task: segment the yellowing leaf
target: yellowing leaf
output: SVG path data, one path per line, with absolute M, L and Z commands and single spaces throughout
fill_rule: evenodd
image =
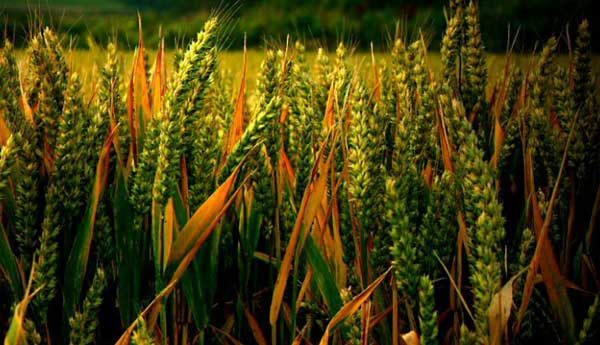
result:
M 313 273 L 311 268 L 309 267 L 307 270 L 306 275 L 301 287 L 300 291 L 299 291 L 296 303 L 296 310 L 295 312 L 297 313 L 300 307 L 306 293 L 310 287 L 310 285 L 312 281 L 312 275 Z
M 331 164 L 332 154 L 335 150 L 331 150 L 328 158 L 325 164 L 321 163 L 323 156 L 324 149 L 322 148 L 318 157 L 315 163 L 310 183 L 305 192 L 295 225 L 290 238 L 279 272 L 275 285 L 270 310 L 270 323 L 274 328 L 276 325 L 284 294 L 299 238 L 302 230 L 304 229 L 303 238 L 308 235 L 308 229 L 312 224 L 321 201 L 325 193 L 329 169 Z M 317 167 L 320 167 L 320 175 L 316 178 Z
M 243 134 L 244 130 L 244 119 L 245 97 L 246 80 L 247 64 L 247 57 L 246 38 L 244 41 L 244 56 L 241 82 L 236 103 L 236 106 L 233 118 L 233 121 L 225 147 L 223 158 L 223 163 L 225 161 L 228 155 L 237 143 Z
M 281 174 L 285 179 L 292 190 L 295 188 L 295 179 L 296 179 L 294 170 L 288 156 L 283 147 L 280 147 L 280 154 L 279 167 Z
M 413 330 L 414 331 L 411 331 L 402 335 L 402 338 L 405 344 L 408 345 L 420 345 L 420 342 L 418 334 Z
M 329 92 L 328 97 L 325 114 L 324 123 L 324 130 L 326 131 L 332 128 L 335 124 L 334 106 L 335 102 L 335 82 L 332 82 Z
M 204 231 L 219 215 L 228 200 L 230 193 L 239 172 L 239 167 L 232 174 L 198 209 L 186 224 L 178 235 L 173 245 L 167 264 L 179 262 L 189 251 L 199 239 L 205 237 Z
M 244 306 L 244 312 L 245 314 L 257 344 L 262 345 L 266 345 L 268 344 L 258 322 L 246 306 Z
M 8 138 L 10 136 L 10 132 L 7 126 L 3 116 L 1 112 L 0 115 L 0 145 L 5 145 Z
M 498 169 L 499 157 L 500 153 L 502 149 L 506 136 L 506 135 L 501 125 L 500 120 L 496 118 L 494 129 L 494 142 L 495 146 L 494 153 L 491 160 L 492 165 L 494 169 Z
M 524 153 L 525 188 L 532 202 L 534 225 L 537 243 L 525 284 L 522 300 L 517 319 L 515 330 L 519 331 L 530 298 L 533 291 L 534 281 L 537 273 L 540 268 L 550 303 L 563 331 L 570 342 L 575 342 L 575 322 L 572 308 L 566 288 L 565 280 L 561 273 L 548 233 L 560 184 L 566 165 L 568 148 L 574 131 L 571 131 L 566 144 L 561 165 L 547 209 L 546 218 L 542 221 L 542 217 L 535 191 L 535 186 L 533 170 L 533 159 L 529 149 Z
M 167 270 L 166 269 L 168 260 L 173 242 L 175 222 L 176 220 L 175 210 L 173 200 L 173 198 L 169 198 L 166 208 L 165 213 L 165 223 L 163 235 L 163 271 Z
M 24 93 L 22 92 L 20 97 L 21 105 L 23 112 L 25 116 L 29 121 L 33 128 L 37 127 L 36 126 L 34 118 L 34 109 L 30 106 L 28 101 Z
M 129 340 L 133 331 L 140 319 L 145 317 L 150 314 L 148 325 L 149 327 L 153 326 L 159 313 L 162 308 L 162 302 L 165 297 L 169 296 L 186 271 L 196 254 L 216 227 L 227 210 L 236 198 L 242 187 L 240 187 L 227 199 L 220 203 L 217 202 L 222 200 L 224 191 L 228 191 L 224 196 L 229 196 L 229 191 L 234 183 L 241 167 L 239 166 L 232 174 L 209 198 L 198 210 L 185 226 L 188 240 L 194 239 L 196 241 L 192 243 L 187 242 L 182 245 L 180 250 L 186 249 L 181 255 L 173 256 L 173 250 L 169 258 L 169 264 L 177 265 L 176 269 L 167 285 L 151 302 L 140 314 L 138 318 L 132 323 L 122 335 L 116 344 L 121 345 L 129 344 Z M 181 236 L 177 238 L 176 245 L 181 238 Z M 203 210 L 210 215 L 203 214 Z
M 490 333 L 490 345 L 498 345 L 502 343 L 503 335 L 508 323 L 510 317 L 513 301 L 513 286 L 514 280 L 520 275 L 518 274 L 513 277 L 504 285 L 502 289 L 493 296 L 488 312 Z
M 166 82 L 165 81 L 165 58 L 164 39 L 160 40 L 159 48 L 154 65 L 154 72 L 152 77 L 150 90 L 152 97 L 151 109 L 152 111 L 151 115 L 154 117 L 158 116 L 158 113 L 162 110 L 163 100 L 165 89 Z
M 130 127 L 131 139 L 131 145 L 130 154 L 133 158 L 133 162 L 137 162 L 137 154 L 138 156 L 137 147 L 138 133 L 140 129 L 139 124 L 136 118 L 135 113 L 135 104 L 134 100 L 135 96 L 135 88 L 134 84 L 135 72 L 135 60 L 131 68 L 132 72 L 131 73 L 127 90 L 127 108 L 128 122 Z
M 150 101 L 150 97 L 147 76 L 144 45 L 143 40 L 143 34 L 141 21 L 141 17 L 139 17 L 139 46 L 135 68 L 135 89 L 134 87 L 136 112 L 141 110 L 142 114 L 137 114 L 138 118 L 144 117 L 145 124 L 152 116 Z
M 378 102 L 381 100 L 381 94 L 382 84 L 376 62 L 373 48 L 373 44 L 371 41 L 371 57 L 373 70 L 374 78 L 374 92 L 373 90 L 375 101 Z
M 378 286 L 385 278 L 391 271 L 391 266 L 390 268 L 369 285 L 366 289 L 356 296 L 349 302 L 341 308 L 331 320 L 327 326 L 324 333 L 319 345 L 327 345 L 328 343 L 329 335 L 331 331 L 335 326 L 348 317 L 354 314 L 360 307 L 364 303 L 365 303 Z

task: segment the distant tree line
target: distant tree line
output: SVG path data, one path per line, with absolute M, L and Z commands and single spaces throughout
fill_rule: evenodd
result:
M 67 7 L 53 10 L 60 12 L 60 27 L 55 28 L 61 33 L 79 37 L 75 44 L 85 49 L 92 40 L 102 45 L 111 39 L 116 39 L 125 47 L 134 46 L 137 41 L 137 10 L 143 14 L 144 27 L 151 44 L 160 25 L 163 29 L 167 44 L 171 46 L 183 43 L 197 32 L 211 11 L 219 9 L 233 14 L 227 47 L 235 49 L 241 47 L 245 32 L 250 45 L 262 45 L 266 40 L 281 40 L 289 33 L 304 39 L 309 47 L 319 45 L 335 45 L 338 40 L 344 39 L 361 48 L 368 48 L 371 42 L 382 48 L 394 34 L 398 23 L 406 35 L 416 35 L 423 32 L 430 43 L 437 49 L 445 26 L 445 9 L 448 5 L 448 0 L 374 0 L 370 1 L 352 0 L 256 0 L 231 1 L 217 0 L 196 1 L 184 0 L 111 0 L 123 5 L 118 12 L 89 15 L 74 13 Z M 523 51 L 533 50 L 537 43 L 552 34 L 565 36 L 567 23 L 576 23 L 586 16 L 590 20 L 592 37 L 600 36 L 600 17 L 593 0 L 483 0 L 479 2 L 484 43 L 489 51 L 503 51 L 507 46 L 509 25 L 513 34 L 519 31 L 516 49 Z M 15 39 L 15 44 L 20 45 L 27 36 L 28 14 L 27 8 L 19 9 L 8 7 L 4 10 L 5 34 Z M 600 41 L 594 40 L 591 48 L 596 52 L 600 51 Z M 90 0 L 86 10 L 93 10 L 95 2 Z M 41 21 L 50 22 L 45 16 Z M 78 0 L 79 5 L 86 0 Z

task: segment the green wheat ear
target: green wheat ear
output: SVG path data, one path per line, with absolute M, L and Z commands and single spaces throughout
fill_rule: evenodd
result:
M 588 309 L 586 318 L 584 319 L 582 327 L 579 333 L 578 339 L 576 345 L 585 345 L 592 336 L 593 330 L 592 325 L 597 322 L 598 316 L 598 311 L 600 304 L 600 295 L 596 295 L 593 302 Z
M 550 79 L 554 73 L 554 59 L 558 43 L 555 37 L 551 37 L 546 43 L 541 53 L 531 78 L 531 96 L 534 109 L 535 108 L 543 108 L 549 91 L 550 91 L 549 84 Z
M 382 75 L 381 84 L 382 91 L 381 98 L 374 107 L 374 114 L 382 129 L 384 137 L 383 144 L 384 145 L 380 159 L 385 169 L 385 173 L 390 173 L 392 169 L 396 149 L 397 125 L 398 117 L 399 113 L 398 108 L 398 91 L 395 74 L 393 71 L 393 65 L 385 64 L 379 69 L 379 75 Z
M 74 236 L 72 229 L 77 217 L 82 214 L 82 209 L 85 204 L 89 185 L 95 164 L 90 165 L 89 155 L 95 151 L 89 144 L 93 137 L 94 127 L 89 121 L 89 116 L 83 107 L 81 96 L 81 85 L 77 74 L 73 74 L 66 93 L 66 97 L 57 126 L 56 146 L 54 151 L 55 163 L 53 171 L 48 171 L 51 175 L 46 192 L 46 203 L 39 246 L 36 251 L 37 267 L 34 278 L 34 287 L 44 287 L 34 300 L 42 323 L 47 321 L 47 311 L 57 292 L 57 272 L 60 258 L 59 241 L 62 234 L 66 243 L 70 244 Z M 91 129 L 91 133 L 86 133 L 87 129 Z
M 227 132 L 226 128 L 232 120 L 228 119 L 232 114 L 233 108 L 230 102 L 230 87 L 225 81 L 223 76 L 215 71 L 212 82 L 206 95 L 204 105 L 193 130 L 192 150 L 187 160 L 189 184 L 189 201 L 190 209 L 197 209 L 204 200 L 206 200 L 215 187 L 215 174 L 223 148 L 224 136 Z
M 102 268 L 98 268 L 94 276 L 91 286 L 88 291 L 84 301 L 82 311 L 77 313 L 68 321 L 71 327 L 70 338 L 70 344 L 75 345 L 83 345 L 94 344 L 96 336 L 96 330 L 99 324 L 98 313 L 102 304 L 104 291 L 107 285 L 104 271 Z
M 561 140 L 561 135 L 557 134 L 550 121 L 546 105 L 552 95 L 552 78 L 555 73 L 556 69 L 554 62 L 558 41 L 552 36 L 548 41 L 543 50 L 531 77 L 531 86 L 530 113 L 525 119 L 525 130 L 528 147 L 534 159 L 536 170 L 536 181 L 546 181 L 548 186 L 553 186 L 560 164 L 560 160 L 563 147 L 563 140 Z
M 0 50 L 0 80 L 4 81 L 0 84 L 0 112 L 7 126 L 11 133 L 19 132 L 25 129 L 26 120 L 22 113 L 19 105 L 20 89 L 19 71 L 15 57 L 13 45 L 7 40 L 4 45 Z
M 290 83 L 290 94 L 293 95 L 290 106 L 290 113 L 288 116 L 288 141 L 286 146 L 286 150 L 291 160 L 296 172 L 296 184 L 295 199 L 299 204 L 309 181 L 315 155 L 316 137 L 319 119 L 314 104 L 317 96 L 313 93 L 313 89 L 318 85 L 313 80 L 308 67 L 305 61 L 304 52 L 305 48 L 300 42 L 296 42 L 296 48 L 298 56 L 296 61 L 291 70 Z
M 454 252 L 454 246 L 449 246 L 448 243 L 452 243 L 456 241 L 456 234 L 458 233 L 457 210 L 456 204 L 457 194 L 457 183 L 453 174 L 445 170 L 441 176 L 435 176 L 432 184 L 426 211 L 423 215 L 423 222 L 418 240 L 420 249 L 432 248 L 436 253 L 444 264 L 450 267 Z M 421 259 L 424 272 L 428 272 L 429 276 L 434 279 L 444 275 L 443 269 L 434 255 L 425 253 Z
M 106 61 L 101 71 L 101 77 L 98 94 L 98 106 L 105 118 L 114 120 L 118 126 L 118 146 L 123 164 L 127 163 L 131 141 L 131 128 L 127 114 L 126 106 L 122 97 L 121 88 L 121 69 L 120 62 L 117 55 L 117 46 L 113 43 L 109 43 L 107 47 L 107 52 Z
M 585 124 L 586 129 L 582 131 L 581 135 L 585 144 L 585 167 L 586 171 L 592 171 L 597 169 L 600 158 L 597 153 L 600 148 L 600 144 L 598 138 L 600 138 L 600 116 L 597 110 L 600 103 L 597 92 L 594 92 L 597 84 L 596 77 L 592 71 L 591 52 L 591 37 L 589 31 L 589 22 L 585 19 L 579 26 L 575 45 L 573 62 L 574 70 L 572 84 L 576 107 L 580 113 L 580 123 Z
M 19 135 L 18 133 L 12 135 L 8 139 L 5 145 L 0 148 L 0 193 L 4 193 L 9 186 L 9 179 L 15 165 L 16 155 L 19 149 L 15 147 L 15 141 L 14 137 Z M 2 199 L 2 194 L 0 194 L 0 202 Z
M 557 138 L 556 145 L 557 156 L 566 142 L 568 133 L 574 130 L 568 153 L 567 163 L 570 170 L 575 172 L 578 181 L 585 181 L 586 175 L 586 149 L 585 134 L 587 125 L 579 115 L 574 123 L 577 113 L 575 95 L 573 90 L 569 86 L 569 80 L 566 70 L 558 66 L 552 81 L 553 89 L 551 90 L 555 113 L 559 121 L 562 131 L 553 131 L 553 137 Z M 583 183 L 581 183 L 576 187 L 581 190 Z
M 312 73 L 315 82 L 313 94 L 315 99 L 314 104 L 315 114 L 318 116 L 322 116 L 325 112 L 329 89 L 331 85 L 331 74 L 332 68 L 329 58 L 322 47 L 317 50 L 317 54 Z
M 589 22 L 584 19 L 578 27 L 573 60 L 574 70 L 573 83 L 574 87 L 575 101 L 578 107 L 583 107 L 588 98 L 592 93 L 591 91 L 593 87 L 592 80 L 591 57 L 591 47 L 590 43 L 591 37 L 589 31 Z
M 268 49 L 265 54 L 265 57 L 261 63 L 260 70 L 257 80 L 257 99 L 254 111 L 259 112 L 266 108 L 267 105 L 274 96 L 277 95 L 278 89 L 277 91 L 278 82 L 277 78 L 278 72 L 278 56 L 274 50 Z
M 472 0 L 467 7 L 466 12 L 466 41 L 464 50 L 465 62 L 465 83 L 463 91 L 463 99 L 468 117 L 475 112 L 481 118 L 485 109 L 487 78 L 487 67 L 484 55 L 484 47 L 481 35 L 478 8 Z
M 348 62 L 349 53 L 347 48 L 341 41 L 336 50 L 335 64 L 331 74 L 331 82 L 333 82 L 335 87 L 335 95 L 336 99 L 335 112 L 341 112 L 347 100 L 350 96 L 352 85 L 353 72 Z M 345 121 L 345 115 L 342 120 Z
M 437 316 L 437 312 L 435 308 L 435 299 L 434 286 L 429 276 L 425 275 L 420 277 L 419 282 L 419 320 L 421 333 L 420 338 L 421 345 L 431 345 L 438 344 L 437 335 L 438 335 Z
M 39 116 L 39 127 L 40 135 L 45 135 L 45 140 L 50 148 L 54 148 L 56 139 L 58 134 L 58 124 L 70 79 L 69 71 L 59 39 L 49 28 L 45 28 L 42 36 L 43 44 L 39 64 L 36 68 L 37 78 L 42 79 L 39 88 L 39 109 L 35 116 Z
M 463 102 L 465 106 L 466 113 L 469 118 L 475 116 L 474 126 L 482 143 L 487 143 L 488 131 L 491 126 L 491 118 L 487 111 L 486 95 L 487 79 L 487 65 L 485 59 L 485 52 L 481 35 L 479 20 L 479 9 L 472 0 L 467 7 L 465 20 L 466 24 L 466 40 L 464 50 L 464 69 L 465 73 L 464 77 L 465 81 L 462 90 Z
M 396 89 L 394 90 L 397 95 L 397 102 L 398 110 L 394 142 L 394 152 L 391 169 L 392 173 L 396 170 L 398 162 L 407 157 L 410 148 L 409 143 L 410 127 L 412 123 L 414 115 L 414 90 L 415 86 L 412 72 L 415 57 L 413 48 L 407 49 L 402 40 L 397 39 L 392 50 L 392 58 L 391 67 L 393 82 Z
M 275 96 L 268 104 L 266 108 L 259 113 L 249 125 L 236 145 L 235 145 L 219 175 L 221 181 L 223 180 L 232 173 L 234 169 L 242 160 L 254 147 L 258 143 L 265 138 L 266 135 L 272 131 L 273 126 L 277 126 L 276 122 L 280 114 L 281 106 L 281 97 Z
M 445 84 L 449 86 L 453 90 L 459 90 L 459 85 L 457 76 L 459 71 L 457 71 L 457 60 L 459 57 L 461 46 L 461 38 L 464 16 L 462 7 L 457 7 L 454 14 L 448 23 L 445 35 L 443 36 L 441 48 L 442 72 L 442 77 Z
M 352 120 L 348 135 L 349 165 L 348 171 L 350 178 L 350 182 L 348 186 L 348 191 L 351 197 L 350 201 L 354 206 L 355 214 L 364 232 L 374 234 L 375 246 L 371 256 L 372 264 L 376 274 L 381 273 L 388 265 L 388 253 L 382 249 L 389 243 L 387 233 L 382 232 L 384 201 L 384 191 L 385 175 L 382 157 L 385 147 L 385 135 L 384 128 L 385 124 L 375 117 L 374 106 L 370 100 L 365 86 L 359 82 L 352 94 L 352 107 L 351 112 Z M 352 243 L 348 243 L 350 248 L 352 248 Z
M 22 96 L 20 90 L 19 71 L 12 46 L 8 41 L 0 51 L 0 79 L 3 81 L 0 86 L 0 110 L 8 128 L 14 137 L 15 145 L 19 150 L 16 156 L 15 176 L 13 180 L 15 205 L 14 214 L 15 234 L 17 245 L 17 253 L 24 265 L 23 269 L 27 272 L 32 261 L 33 254 L 39 242 L 39 203 L 41 182 L 40 167 L 42 152 L 42 144 L 38 132 L 21 109 L 18 99 Z M 24 95 L 26 101 L 37 101 L 41 79 L 40 72 L 43 68 L 44 60 L 44 49 L 41 35 L 37 35 L 31 40 L 27 55 L 28 71 L 24 79 L 24 88 L 31 92 Z
M 153 198 L 159 205 L 164 205 L 169 197 L 175 192 L 180 174 L 180 164 L 182 155 L 192 160 L 196 130 L 209 86 L 213 81 L 213 73 L 216 67 L 216 40 L 217 18 L 212 18 L 206 22 L 203 29 L 189 46 L 179 64 L 167 95 L 164 113 L 160 116 L 165 118 L 159 125 L 160 133 L 157 150 L 158 160 L 152 192 Z
M 165 204 L 167 199 L 174 193 L 181 173 L 179 168 L 181 156 L 184 155 L 193 160 L 195 130 L 199 120 L 207 91 L 214 80 L 212 76 L 216 66 L 216 32 L 218 22 L 217 18 L 211 18 L 205 23 L 204 28 L 190 44 L 185 52 L 176 63 L 177 69 L 171 81 L 169 91 L 166 97 L 164 110 L 149 122 L 146 129 L 146 136 L 138 164 L 134 169 L 134 176 L 131 188 L 131 202 L 136 212 L 135 228 L 140 228 L 142 217 L 150 211 L 152 200 L 156 201 L 160 204 Z
M 277 202 L 275 190 L 274 179 L 275 172 L 272 160 L 268 156 L 266 150 L 261 144 L 261 149 L 256 154 L 252 156 L 245 168 L 255 167 L 256 171 L 252 176 L 254 195 L 252 211 L 262 215 L 262 229 L 266 238 L 272 238 L 272 234 L 276 223 L 276 214 L 275 210 L 277 206 Z
M 157 164 L 160 135 L 160 130 L 159 125 L 161 120 L 154 118 L 147 124 L 145 132 L 145 137 L 142 150 L 137 164 L 133 166 L 130 191 L 130 202 L 135 212 L 135 220 L 136 228 L 141 229 L 141 218 L 150 212 L 152 197 L 153 182 L 155 175 Z
M 418 288 L 421 266 L 418 258 L 420 254 L 418 246 L 417 233 L 422 196 L 424 192 L 423 180 L 413 165 L 410 165 L 402 175 L 397 178 L 389 178 L 386 183 L 386 220 L 389 225 L 391 242 L 390 253 L 398 289 L 401 295 L 407 297 L 410 305 L 415 309 L 418 296 Z
M 502 280 L 502 269 L 501 247 L 505 234 L 502 207 L 497 198 L 494 186 L 494 178 L 490 166 L 483 158 L 483 152 L 478 146 L 477 136 L 472 132 L 467 135 L 465 142 L 458 152 L 459 156 L 457 167 L 457 174 L 462 184 L 462 192 L 464 196 L 464 211 L 469 234 L 469 243 L 472 253 L 469 260 L 472 271 L 470 279 L 473 286 L 476 327 L 476 331 L 478 339 L 488 339 L 488 316 L 487 312 L 493 295 L 500 289 Z
M 399 139 L 405 142 L 405 148 L 403 148 L 410 160 L 416 164 L 418 169 L 422 169 L 430 162 L 437 166 L 441 153 L 437 131 L 437 127 L 435 98 L 438 91 L 438 84 L 429 80 L 430 73 L 428 64 L 426 60 L 426 47 L 423 41 L 420 40 L 413 43 L 409 49 L 414 57 L 412 67 L 411 76 L 413 79 L 414 90 L 409 85 L 408 90 L 415 93 L 414 104 L 412 108 L 414 111 L 411 117 L 404 115 L 401 120 L 400 130 L 403 137 Z

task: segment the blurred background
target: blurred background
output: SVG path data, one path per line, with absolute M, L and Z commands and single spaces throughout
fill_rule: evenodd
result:
M 376 50 L 385 49 L 397 31 L 411 38 L 422 32 L 434 49 L 438 49 L 445 25 L 444 7 L 449 5 L 447 0 L 378 0 L 372 1 L 350 0 L 241 0 L 237 1 L 143 0 L 52 0 L 30 1 L 0 0 L 0 17 L 3 22 L 3 34 L 18 46 L 23 46 L 32 27 L 49 25 L 69 39 L 69 43 L 76 48 L 87 49 L 105 45 L 110 40 L 117 40 L 121 49 L 134 48 L 138 41 L 138 12 L 142 14 L 145 44 L 150 48 L 157 47 L 159 26 L 163 31 L 166 45 L 170 48 L 184 44 L 200 30 L 205 19 L 216 10 L 231 17 L 225 48 L 240 49 L 246 32 L 249 47 L 258 47 L 272 41 L 284 42 L 287 33 L 304 40 L 309 48 L 320 46 L 333 47 L 340 39 L 366 51 L 373 41 Z M 515 48 L 517 52 L 528 52 L 539 47 L 552 34 L 561 35 L 564 40 L 568 40 L 567 25 L 573 30 L 581 19 L 586 17 L 590 20 L 592 37 L 599 37 L 599 11 L 594 9 L 593 0 L 486 0 L 479 2 L 484 43 L 489 52 L 501 52 L 506 50 L 510 26 L 511 37 L 519 29 L 518 39 Z M 592 40 L 594 53 L 600 51 L 600 40 Z

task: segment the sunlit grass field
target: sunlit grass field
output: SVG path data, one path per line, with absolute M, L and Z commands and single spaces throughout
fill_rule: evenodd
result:
M 80 75 L 87 93 L 93 85 L 89 80 L 96 80 L 99 69 L 106 60 L 106 51 L 102 49 L 94 49 L 92 50 L 72 50 L 65 53 L 72 69 Z M 243 60 L 243 51 L 224 50 L 219 53 L 218 62 L 219 67 L 231 81 L 233 87 L 237 89 L 241 80 Z M 372 79 L 373 67 L 373 55 L 377 66 L 390 62 L 390 55 L 388 51 L 379 50 L 373 52 L 357 51 L 353 53 L 349 60 L 352 65 L 357 67 L 363 77 Z M 265 52 L 261 49 L 253 48 L 248 50 L 247 73 L 247 84 L 250 90 L 254 89 L 261 62 L 264 58 Z M 498 77 L 505 66 L 506 54 L 487 54 L 488 73 L 492 82 Z M 135 57 L 135 51 L 121 50 L 118 55 L 122 65 L 122 70 L 125 76 L 130 74 L 132 63 Z M 523 69 L 532 68 L 536 59 L 529 54 L 515 54 L 512 58 L 515 64 Z M 432 71 L 436 74 L 441 73 L 442 65 L 439 52 L 434 50 L 428 54 L 429 63 Z M 595 73 L 600 73 L 600 55 L 594 54 L 592 58 L 592 67 Z M 174 51 L 166 50 L 167 68 L 173 70 Z M 556 63 L 562 66 L 568 66 L 569 56 L 564 54 L 556 57 Z M 316 51 L 306 51 L 306 58 L 309 65 L 315 64 Z M 15 52 L 18 57 L 24 57 L 27 50 L 20 49 Z M 156 57 L 156 50 L 148 49 L 147 53 L 149 57 Z M 150 58 L 149 63 L 154 63 Z M 286 49 L 282 45 L 281 49 Z

